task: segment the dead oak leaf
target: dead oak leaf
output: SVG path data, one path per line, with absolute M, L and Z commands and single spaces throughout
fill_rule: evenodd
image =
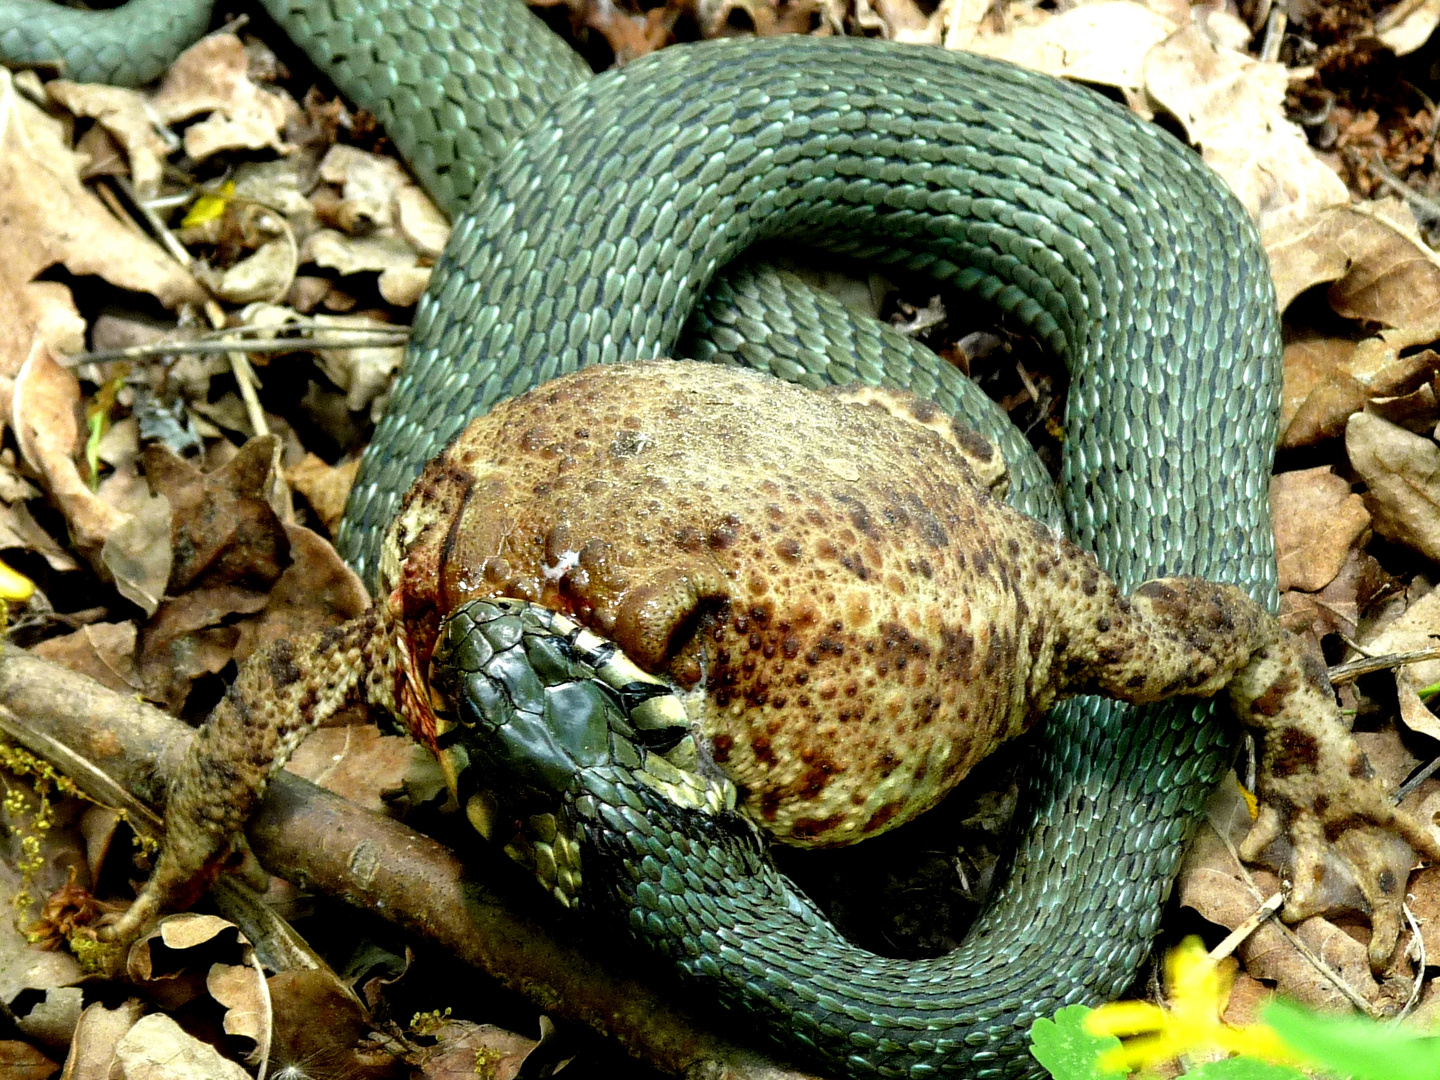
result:
M 25 298 L 27 289 L 44 270 L 58 264 L 76 275 L 98 275 L 119 288 L 151 294 L 167 307 L 203 302 L 206 294 L 192 276 L 155 244 L 120 222 L 78 179 L 85 160 L 70 149 L 64 126 L 19 95 L 8 72 L 0 69 L 0 207 L 7 225 L 0 239 L 0 323 L 9 329 L 0 342 L 0 375 L 15 376 L 26 359 L 39 332 L 34 309 Z
M 266 497 L 277 444 L 274 435 L 250 440 L 227 464 L 207 474 L 157 443 L 147 447 L 142 458 L 150 488 L 170 502 L 170 543 L 174 553 L 166 597 L 141 631 L 138 665 L 148 697 L 177 710 L 187 698 L 193 678 L 218 672 L 235 659 L 242 633 L 233 616 L 257 614 L 266 607 L 270 590 L 290 562 L 290 540 Z
M 186 129 L 184 141 L 186 154 L 197 162 L 223 150 L 268 148 L 286 154 L 293 148 L 281 136 L 291 109 L 298 114 L 298 106 L 276 93 L 259 86 L 249 78 L 249 58 L 240 39 L 233 34 L 211 34 L 184 52 L 172 65 L 150 104 L 166 124 L 208 113 L 212 115 Z
M 171 535 L 175 556 L 167 591 L 173 596 L 193 589 L 232 586 L 267 592 L 289 562 L 289 541 L 266 496 L 278 444 L 274 435 L 250 439 L 228 463 L 208 474 L 158 443 L 148 446 L 141 457 L 151 490 L 168 498 L 172 510 Z
M 10 417 L 25 463 L 39 475 L 52 500 L 64 515 L 76 546 L 89 557 L 96 557 L 109 537 L 127 520 L 127 515 L 95 495 L 81 476 L 74 457 L 80 433 L 75 414 L 80 400 L 80 387 L 73 373 L 57 364 L 46 347 L 37 341 L 19 372 L 14 385 Z
M 1282 311 L 1298 294 L 1314 285 L 1332 281 L 1326 297 L 1333 310 L 1342 317 L 1383 328 L 1378 335 L 1391 350 L 1398 351 L 1440 337 L 1440 313 L 1431 300 L 1440 289 L 1440 258 L 1423 242 L 1410 209 L 1398 199 L 1388 198 L 1372 202 L 1328 207 L 1298 221 L 1282 222 L 1264 230 L 1262 240 L 1270 260 Z
M 1410 547 L 1432 560 L 1440 560 L 1440 448 L 1433 439 L 1420 436 L 1369 413 L 1360 412 L 1351 417 L 1345 431 L 1345 445 L 1351 464 L 1367 485 L 1365 501 L 1373 517 L 1375 530 L 1386 538 Z
M 952 23 L 954 40 L 947 34 L 945 45 L 989 55 L 1054 75 L 1137 92 L 1143 86 L 1146 54 L 1176 31 L 1176 24 L 1164 15 L 1131 0 L 1104 0 L 1098 3 L 1080 5 L 1027 25 L 1014 25 L 999 34 L 987 33 L 984 20 L 976 20 L 976 34 L 968 43 L 958 23 Z M 991 4 L 976 4 L 973 10 L 984 16 Z
M 259 617 L 241 624 L 241 638 L 236 657 L 243 660 L 258 648 L 280 638 L 296 640 L 308 634 L 335 627 L 363 613 L 370 605 L 370 599 L 359 577 L 339 556 L 329 541 L 304 526 L 286 525 L 285 529 L 290 559 L 289 564 L 270 590 L 265 608 Z
M 1350 484 L 1326 466 L 1280 474 L 1272 478 L 1270 495 L 1271 513 L 1276 539 L 1281 591 L 1294 588 L 1313 593 L 1323 588 L 1335 578 L 1352 547 L 1363 547 L 1363 539 L 1370 526 L 1370 517 L 1360 496 L 1351 491 Z
M 1422 650 L 1440 644 L 1440 590 L 1433 590 L 1409 606 L 1401 615 L 1366 636 L 1360 643 L 1371 656 Z M 1394 671 L 1399 709 L 1402 719 L 1409 729 L 1440 740 L 1440 720 L 1420 697 L 1419 691 L 1440 681 L 1440 659 L 1404 665 Z
M 151 198 L 158 192 L 163 166 L 170 148 L 157 132 L 143 92 L 121 87 L 79 83 L 57 78 L 46 84 L 47 95 L 74 115 L 94 119 L 122 145 L 130 166 L 130 176 L 137 195 L 143 199 Z
M 1384 402 L 1385 410 L 1403 415 L 1410 407 L 1409 399 L 1418 395 L 1421 409 L 1430 384 L 1440 372 L 1440 356 L 1430 350 L 1402 355 L 1380 337 L 1369 337 L 1358 342 L 1343 336 L 1316 336 L 1300 333 L 1284 347 L 1284 372 L 1278 445 L 1283 448 L 1311 446 L 1342 433 L 1350 416 L 1373 403 Z
M 1146 93 L 1179 120 L 1189 141 L 1200 146 L 1203 158 L 1226 182 L 1261 226 L 1308 215 L 1319 208 L 1349 202 L 1344 182 L 1311 152 L 1304 131 L 1285 116 L 1284 101 L 1289 74 L 1282 64 L 1263 62 L 1217 42 L 1210 31 L 1239 23 L 1232 17 L 1212 12 L 1206 29 L 1192 22 L 1146 53 L 1144 69 Z

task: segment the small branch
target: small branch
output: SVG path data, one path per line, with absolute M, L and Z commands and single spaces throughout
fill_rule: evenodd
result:
M 564 916 L 549 918 L 534 889 L 508 888 L 498 883 L 517 881 L 515 867 L 478 839 L 463 863 L 454 852 L 390 819 L 359 808 L 286 772 L 272 782 L 248 835 L 253 851 L 266 867 L 377 914 L 483 970 L 546 1011 L 614 1038 L 634 1055 L 674 1074 L 725 1075 L 741 1080 L 799 1080 L 804 1074 L 785 1070 L 714 1033 L 676 1003 L 663 978 L 656 990 L 635 976 L 636 955 L 602 955 L 578 943 L 579 932 L 556 932 Z M 92 766 L 71 778 L 89 788 L 94 768 L 141 800 L 154 803 L 185 753 L 193 729 L 150 706 L 11 646 L 0 653 L 0 713 L 6 733 L 45 757 L 60 744 Z

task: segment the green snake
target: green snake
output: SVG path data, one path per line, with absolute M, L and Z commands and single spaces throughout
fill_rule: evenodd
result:
M 454 0 L 266 0 L 270 13 L 350 97 L 375 111 L 441 205 L 461 214 L 420 309 L 405 364 L 353 491 L 340 544 L 349 559 L 372 577 L 380 534 L 418 469 L 472 416 L 536 383 L 586 364 L 686 354 L 765 366 L 794 378 L 886 379 L 937 394 L 1002 443 L 1022 505 L 1045 514 L 1047 485 L 994 421 L 932 356 L 913 369 L 890 366 L 915 349 L 759 268 L 722 269 L 758 240 L 793 240 L 934 278 L 999 305 L 1052 347 L 1072 371 L 1062 483 L 1067 528 L 1126 589 L 1154 575 L 1187 573 L 1240 583 L 1273 608 L 1277 591 L 1266 494 L 1280 378 L 1278 322 L 1267 263 L 1243 208 L 1189 149 L 1089 91 L 979 57 L 866 40 L 800 38 L 714 42 L 668 50 L 592 79 L 542 24 L 512 0 L 482 0 L 468 19 Z M 848 1075 L 1038 1076 L 1025 1047 L 1031 1020 L 1063 1005 L 1115 996 L 1147 954 L 1189 827 L 1233 749 L 1230 725 L 1209 704 L 1132 708 L 1085 699 L 1051 714 L 1027 785 L 1028 815 L 1006 883 L 955 954 L 923 962 L 884 961 L 844 944 L 739 827 L 711 832 L 640 784 L 613 788 L 615 814 L 587 832 L 601 865 L 617 865 L 609 894 L 644 875 L 633 860 L 646 843 L 671 858 L 652 889 L 595 905 L 631 904 L 625 925 L 791 1050 Z M 121 24 L 137 34 L 127 44 L 113 22 L 22 0 L 2 0 L 0 47 L 18 59 L 65 60 L 72 76 L 144 81 L 161 71 L 173 44 L 193 37 L 205 18 L 182 27 L 171 0 L 132 0 Z M 719 946 L 686 911 L 715 907 L 741 931 Z M 562 683 L 592 671 L 594 656 L 571 645 L 558 667 Z M 536 614 L 512 647 L 566 640 Z M 509 611 L 456 615 L 466 641 Z M 628 722 L 601 709 L 612 732 Z

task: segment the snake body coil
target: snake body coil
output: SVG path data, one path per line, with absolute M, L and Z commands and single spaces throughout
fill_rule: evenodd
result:
M 266 2 L 271 13 L 361 103 L 375 109 L 440 198 L 453 207 L 478 183 L 422 302 L 406 364 L 353 492 L 342 539 L 349 557 L 373 576 L 379 537 L 412 477 L 466 422 L 502 398 L 585 364 L 672 355 L 703 292 L 723 265 L 759 239 L 784 238 L 925 273 L 999 304 L 1051 345 L 1073 372 L 1063 483 L 1069 530 L 1125 588 L 1159 574 L 1189 573 L 1239 583 L 1273 606 L 1275 574 L 1266 498 L 1278 392 L 1279 334 L 1268 265 L 1242 207 L 1187 148 L 1088 91 L 979 57 L 859 40 L 784 39 L 722 42 L 672 49 L 588 81 L 518 5 L 492 0 L 468 23 L 449 0 Z M 1228 729 L 1208 704 L 1137 709 L 1085 700 L 1051 714 L 1027 794 L 1030 813 L 1007 884 L 954 955 L 905 965 L 843 950 L 812 909 L 731 839 L 697 836 L 665 807 L 653 807 L 680 892 L 652 939 L 677 956 L 688 949 L 685 907 L 713 862 L 744 944 L 685 961 L 740 1008 L 795 1017 L 788 1029 L 840 1071 L 891 1075 L 1034 1076 L 1039 1070 L 1024 1051 L 1030 1021 L 1064 1004 L 1118 994 L 1148 950 L 1189 826 L 1230 752 Z M 768 341 L 782 368 L 824 372 L 826 342 L 857 339 L 833 305 L 803 303 L 780 334 L 749 325 L 759 304 L 742 278 L 692 326 L 708 334 L 694 349 L 746 358 L 754 340 Z M 0 44 L 9 49 L 35 9 L 0 2 Z M 534 79 L 512 56 L 533 41 L 554 80 Z M 512 145 L 489 173 L 472 155 L 505 142 Z M 847 370 L 878 379 L 864 355 Z M 382 100 L 364 96 L 387 84 L 402 91 Z

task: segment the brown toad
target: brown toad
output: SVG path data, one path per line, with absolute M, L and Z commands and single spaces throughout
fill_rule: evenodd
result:
M 1387 825 L 1434 858 L 1440 849 L 1420 825 L 1392 811 L 1343 725 L 1320 664 L 1239 589 L 1180 577 L 1148 583 L 1124 598 L 1087 552 L 988 495 L 969 464 L 986 450 L 909 397 L 866 392 L 867 405 L 718 366 L 664 361 L 586 369 L 537 389 L 476 420 L 419 477 L 391 531 L 381 569 L 381 601 L 369 614 L 312 642 L 275 646 L 250 661 L 196 745 L 188 778 L 171 791 L 170 847 L 120 932 L 125 933 L 200 869 L 249 811 L 233 794 L 237 774 L 256 791 L 307 729 L 346 699 L 383 703 L 433 746 L 428 663 L 444 615 L 466 599 L 505 594 L 559 609 L 613 639 L 640 665 L 684 690 L 689 713 L 712 757 L 742 789 L 745 809 L 781 841 L 839 845 L 896 825 L 934 804 L 996 744 L 1025 730 L 1059 697 L 1093 692 L 1137 702 L 1227 689 L 1242 719 L 1269 729 L 1263 792 L 1269 807 L 1246 847 L 1256 851 L 1286 823 L 1298 842 L 1297 913 L 1324 846 L 1322 832 L 1364 819 Z

